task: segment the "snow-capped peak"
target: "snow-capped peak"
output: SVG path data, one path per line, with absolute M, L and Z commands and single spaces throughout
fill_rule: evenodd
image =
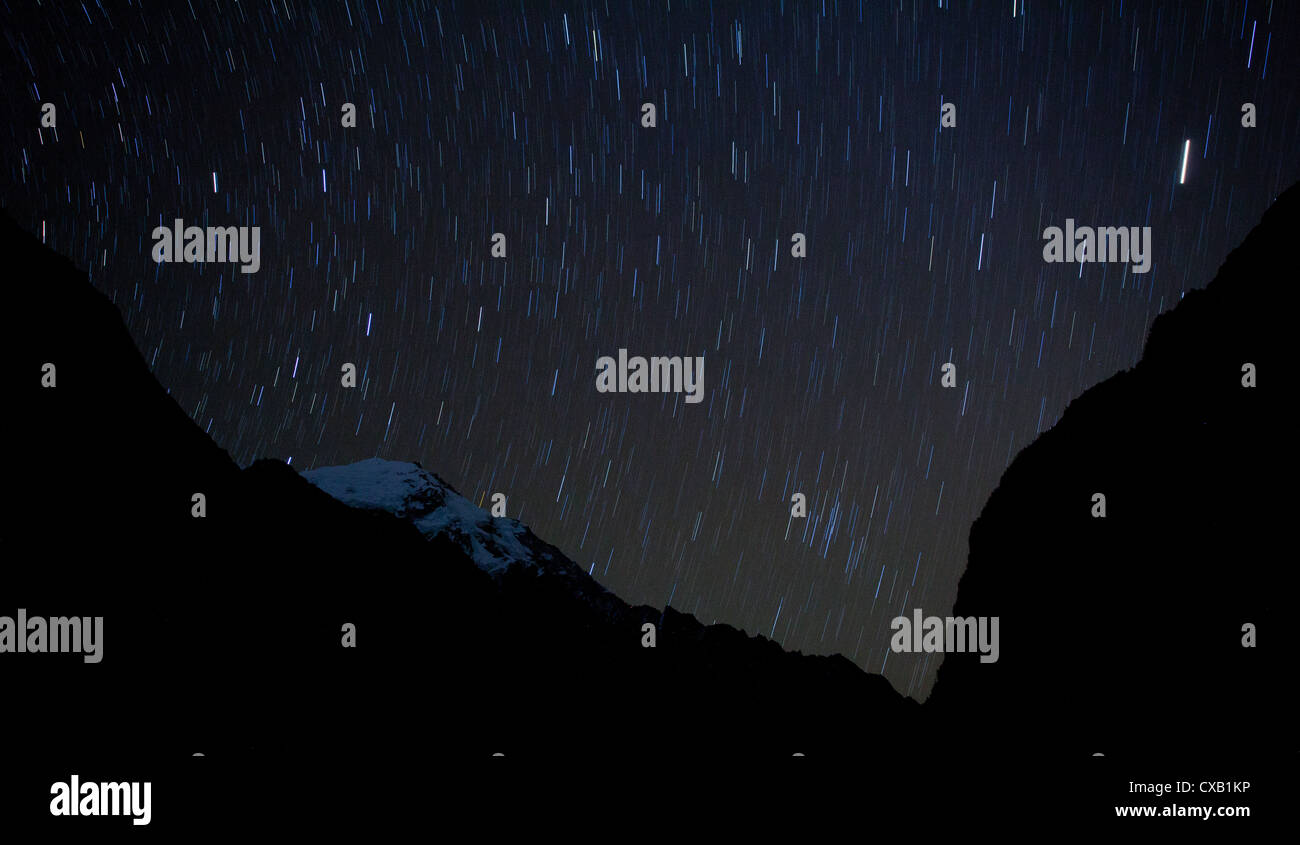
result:
M 411 522 L 429 539 L 443 534 L 463 548 L 483 570 L 497 575 L 514 563 L 537 565 L 551 557 L 548 553 L 536 553 L 531 546 L 531 534 L 515 519 L 494 517 L 462 496 L 434 474 L 413 463 L 372 458 L 348 465 L 321 468 L 301 473 L 305 479 L 343 504 L 360 509 L 385 511 Z

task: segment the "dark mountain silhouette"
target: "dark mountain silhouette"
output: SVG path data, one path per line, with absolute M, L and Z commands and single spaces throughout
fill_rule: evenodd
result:
M 1046 753 L 1133 750 L 1201 755 L 1217 751 L 1253 752 L 1296 747 L 1291 606 L 1295 599 L 1294 542 L 1283 530 L 1293 499 L 1284 426 L 1294 419 L 1279 406 L 1290 375 L 1282 344 L 1294 337 L 1291 284 L 1300 219 L 1300 185 L 1284 192 L 1206 288 L 1192 291 L 1154 322 L 1140 363 L 1089 390 L 1068 406 L 1059 423 L 1017 455 L 971 530 L 969 563 L 959 587 L 953 615 L 1001 616 L 1001 657 L 996 664 L 979 664 L 975 654 L 947 655 L 926 708 L 927 721 L 988 726 L 962 738 L 975 745 L 1032 747 L 1036 737 Z M 1257 626 L 1258 647 L 1241 645 L 1246 622 Z M 1106 518 L 1092 517 L 1093 494 L 1106 495 Z M 1259 386 L 1243 387 L 1243 365 L 1254 364 Z
M 630 758 L 671 754 L 726 759 L 750 756 L 936 754 L 966 749 L 1010 755 L 1074 755 L 1122 747 L 1236 746 L 1294 738 L 1282 622 L 1292 591 L 1280 529 L 1287 478 L 1278 401 L 1287 372 L 1280 353 L 1289 244 L 1300 221 L 1300 188 L 1285 193 L 1204 291 L 1194 291 L 1154 323 L 1143 361 L 1073 401 L 1059 423 L 1018 455 L 972 530 L 970 560 L 954 613 L 1001 617 L 1000 661 L 981 665 L 974 654 L 946 656 L 932 698 L 921 706 L 842 658 L 791 654 L 768 640 L 673 611 L 628 606 L 516 522 L 479 522 L 468 532 L 423 533 L 406 515 L 346 506 L 281 462 L 263 460 L 242 471 L 166 394 L 135 347 L 115 307 L 71 265 L 3 216 L 0 237 L 11 270 L 5 352 L 11 370 L 4 531 L 9 551 L 0 576 L 0 614 L 105 616 L 103 663 L 88 666 L 72 655 L 0 655 L 7 698 L 54 761 L 88 749 L 233 749 L 274 756 L 321 748 L 370 757 L 412 754 Z M 485 541 L 502 555 L 521 542 L 533 561 L 487 571 L 475 557 Z M 1259 648 L 1241 648 L 1241 625 L 1257 624 Z M 344 622 L 357 625 L 358 648 L 339 647 Z M 1240 386 L 1244 362 L 1257 366 L 1259 387 Z M 1106 494 L 1108 517 L 1091 518 L 1091 496 Z M 657 625 L 657 648 L 641 648 L 643 623 Z M 206 495 L 207 517 L 191 518 L 192 494 Z M 57 388 L 39 384 L 46 361 L 57 366 Z M 438 480 L 428 493 L 441 503 L 455 492 Z
M 699 753 L 785 755 L 874 736 L 920 708 L 842 657 L 805 657 L 723 625 L 708 626 L 672 609 L 627 606 L 551 547 L 531 538 L 555 563 L 543 568 L 516 566 L 490 577 L 451 536 L 429 538 L 390 513 L 344 507 L 281 462 L 262 460 L 241 471 L 184 413 L 153 378 L 115 309 L 76 269 L 5 218 L 0 238 L 12 263 L 15 325 L 5 339 L 15 373 L 15 411 L 5 418 L 13 454 L 7 478 L 16 494 L 5 512 L 5 533 L 27 550 L 4 569 L 1 614 L 105 616 L 103 663 L 85 666 L 73 655 L 5 655 L 3 666 L 14 689 L 41 690 L 42 705 L 24 705 L 38 736 L 61 737 L 92 697 L 100 720 L 116 730 L 69 737 L 69 746 L 241 748 L 277 752 L 328 746 L 367 756 L 420 748 L 443 755 L 536 754 L 619 757 L 653 748 L 690 748 Z M 357 625 L 358 648 L 341 648 L 341 625 Z M 57 387 L 39 386 L 44 363 L 56 364 Z M 640 646 L 646 621 L 657 626 L 657 648 Z M 207 517 L 191 517 L 192 494 L 206 495 Z

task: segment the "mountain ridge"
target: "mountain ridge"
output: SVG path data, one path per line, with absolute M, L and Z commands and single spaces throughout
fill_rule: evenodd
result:
M 1047 734 L 1077 752 L 1147 742 L 1150 724 L 1168 724 L 1177 737 L 1198 727 L 1179 702 L 1202 701 L 1259 743 L 1281 726 L 1280 654 L 1285 654 L 1276 598 L 1287 591 L 1265 564 L 1281 506 L 1265 494 L 1275 401 L 1284 366 L 1268 280 L 1300 215 L 1300 188 L 1290 188 L 1202 291 L 1192 291 L 1153 323 L 1142 360 L 1071 401 L 1060 421 L 1017 454 L 971 529 L 971 551 L 953 615 L 1005 615 L 1000 662 L 980 665 L 975 654 L 947 654 L 931 697 L 921 705 L 841 656 L 802 655 L 728 625 L 708 625 L 671 607 L 629 606 L 518 521 L 461 514 L 477 527 L 423 533 L 406 512 L 350 507 L 325 491 L 339 488 L 340 467 L 306 471 L 264 458 L 241 470 L 156 383 L 117 310 L 78 270 L 0 214 L 0 233 L 18 276 L 42 282 L 15 286 L 15 304 L 29 322 L 6 334 L 6 351 L 27 376 L 55 362 L 59 386 L 50 390 L 28 376 L 16 393 L 25 413 L 4 420 L 10 442 L 27 444 L 12 469 L 25 496 L 6 512 L 7 530 L 45 548 L 48 562 L 7 571 L 4 594 L 28 607 L 106 616 L 106 668 L 85 672 L 59 661 L 15 663 L 15 682 L 46 690 L 53 704 L 34 718 L 53 729 L 87 693 L 103 697 L 105 715 L 161 742 L 307 747 L 327 737 L 353 750 L 419 743 L 446 753 L 626 754 L 635 748 L 684 748 L 743 756 L 801 752 L 848 756 L 885 750 L 974 747 L 1033 756 Z M 1156 670 L 1117 632 L 1098 625 L 1098 615 L 1154 635 L 1173 629 L 1181 643 Z M 1260 648 L 1241 649 L 1236 628 L 1253 619 L 1261 626 Z M 1238 370 L 1245 359 L 1260 366 L 1260 388 L 1241 388 Z M 1111 510 L 1103 521 L 1089 517 L 1090 496 L 1104 490 Z M 1214 529 L 1216 522 L 1263 527 L 1257 538 Z M 1215 566 L 1234 551 L 1247 560 L 1227 579 Z M 356 624 L 358 648 L 340 648 L 341 624 Z M 513 543 L 544 565 L 510 566 Z M 1173 580 L 1165 555 L 1179 557 L 1188 581 Z M 1180 626 L 1174 606 L 1189 608 L 1201 627 Z M 1197 685 L 1212 661 L 1217 676 L 1208 691 Z M 1244 734 L 1220 729 L 1212 739 L 1224 746 Z M 207 500 L 203 519 L 191 515 L 196 492 Z M 66 509 L 79 505 L 77 531 L 68 531 Z M 642 647 L 646 624 L 655 626 L 655 648 Z

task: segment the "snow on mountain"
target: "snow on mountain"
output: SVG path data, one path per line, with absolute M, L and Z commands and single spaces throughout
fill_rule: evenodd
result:
M 359 509 L 385 511 L 411 522 L 429 539 L 442 534 L 458 544 L 484 570 L 496 576 L 515 563 L 546 569 L 555 559 L 551 553 L 538 547 L 542 545 L 518 520 L 494 517 L 462 496 L 436 475 L 413 463 L 373 458 L 348 465 L 320 468 L 302 473 L 303 478 L 342 503 Z

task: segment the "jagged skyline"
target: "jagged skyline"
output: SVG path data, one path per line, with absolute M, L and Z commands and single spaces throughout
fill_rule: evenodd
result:
M 1135 362 L 1153 317 L 1205 282 L 1283 187 L 1298 179 L 1294 9 L 1242 4 L 944 9 L 814 5 L 505 9 L 383 4 L 170 13 L 53 9 L 0 46 L 6 76 L 24 94 L 5 99 L 5 203 L 24 225 L 87 271 L 118 306 L 152 370 L 183 408 L 242 465 L 273 456 L 304 470 L 377 456 L 431 467 L 477 504 L 500 491 L 508 510 L 629 603 L 672 607 L 813 653 L 842 653 L 917 698 L 927 694 L 936 666 L 923 655 L 887 655 L 890 618 L 917 608 L 946 614 L 966 559 L 967 530 L 1009 461 L 1086 388 Z M 706 357 L 704 399 L 599 393 L 595 362 L 624 348 L 642 354 Z M 262 227 L 260 268 L 154 263 L 150 232 L 179 218 L 198 225 Z M 1043 262 L 1043 230 L 1072 218 L 1101 226 L 1151 226 L 1151 268 Z M 807 494 L 807 520 L 790 519 L 791 493 Z M 40 128 L 41 103 L 58 106 L 57 129 Z M 342 363 L 357 364 L 357 389 L 339 387 Z M 940 387 L 940 365 L 955 363 L 957 388 Z M 641 126 L 643 102 L 657 104 L 658 126 Z M 792 234 L 807 236 L 807 259 L 790 255 Z M 492 234 L 505 233 L 506 258 L 491 258 Z M 338 120 L 344 102 L 357 104 L 355 128 Z M 955 126 L 940 127 L 941 103 L 955 104 Z M 1245 102 L 1259 112 L 1255 128 L 1240 125 Z

